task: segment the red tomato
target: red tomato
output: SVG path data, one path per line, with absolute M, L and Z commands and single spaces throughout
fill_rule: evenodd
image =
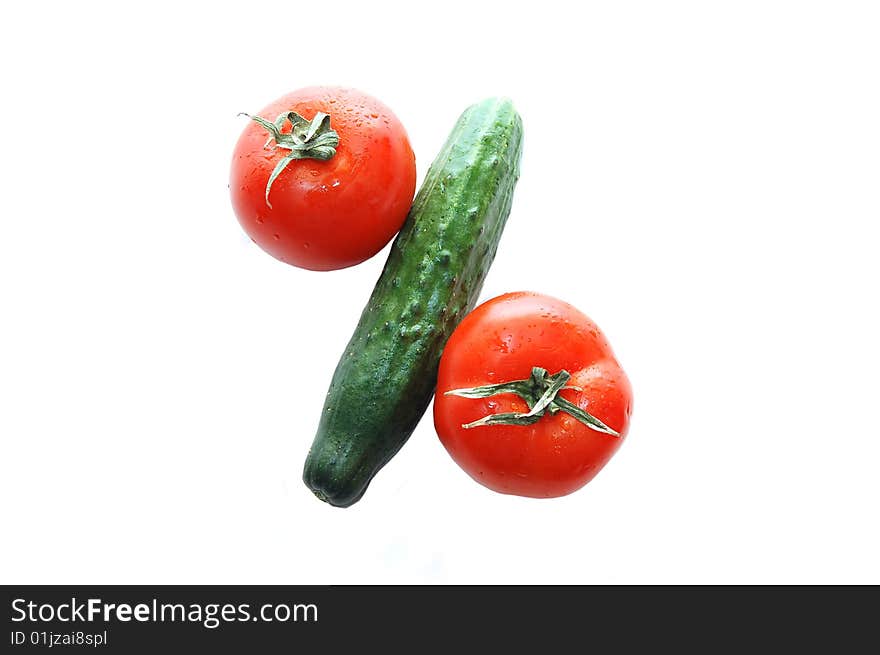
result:
M 521 292 L 502 295 L 483 304 L 466 316 L 451 336 L 442 355 L 434 407 L 435 426 L 440 439 L 455 461 L 476 481 L 500 493 L 542 498 L 562 496 L 577 490 L 593 478 L 619 448 L 627 432 L 632 406 L 632 393 L 628 379 L 615 358 L 606 338 L 592 321 L 574 307 L 558 299 L 534 293 Z M 534 367 L 541 367 L 552 375 L 564 370 L 572 374 L 566 385 L 581 388 L 560 390 L 558 395 L 600 421 L 618 435 L 595 430 L 565 411 L 546 410 L 532 425 L 488 425 L 462 427 L 492 414 L 528 412 L 530 405 L 516 393 L 504 393 L 481 398 L 461 397 L 446 392 L 528 379 Z
M 238 220 L 251 239 L 267 252 L 282 261 L 303 268 L 315 270 L 334 270 L 357 264 L 371 257 L 384 247 L 401 227 L 412 202 L 416 178 L 415 159 L 404 127 L 390 109 L 376 99 L 357 90 L 335 87 L 309 87 L 288 94 L 265 107 L 258 115 L 272 123 L 281 113 L 294 111 L 310 122 L 319 111 L 329 115 L 330 127 L 339 135 L 335 154 L 325 161 L 311 158 L 292 160 L 273 181 L 267 200 L 266 191 L 270 176 L 281 159 L 291 151 L 282 147 L 274 147 L 270 132 L 262 125 L 249 121 L 235 146 L 230 179 L 232 202 Z M 285 121 L 279 132 L 290 135 L 292 123 Z

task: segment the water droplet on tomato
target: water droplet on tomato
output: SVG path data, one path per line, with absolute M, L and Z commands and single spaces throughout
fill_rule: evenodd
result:
M 255 219 L 257 224 L 263 224 L 265 220 L 263 216 L 259 215 Z
M 303 248 L 305 249 L 309 249 L 310 247 L 310 243 L 306 242 L 303 243 Z
M 273 234 L 273 239 L 277 241 L 280 240 L 280 236 L 278 233 L 274 233 L 276 234 Z

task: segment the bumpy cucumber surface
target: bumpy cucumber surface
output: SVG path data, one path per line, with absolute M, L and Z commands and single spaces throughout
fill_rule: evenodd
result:
M 318 428 L 304 467 L 304 482 L 320 499 L 344 508 L 360 499 L 374 475 L 394 456 L 410 436 L 425 411 L 435 388 L 438 364 L 443 347 L 457 324 L 474 306 L 495 253 L 511 207 L 514 188 L 518 178 L 522 146 L 522 122 L 509 99 L 493 98 L 471 106 L 462 114 L 429 171 L 404 224 L 394 242 L 380 278 L 332 378 Z

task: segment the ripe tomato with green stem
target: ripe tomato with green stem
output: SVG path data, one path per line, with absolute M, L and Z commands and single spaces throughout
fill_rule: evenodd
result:
M 435 428 L 444 446 L 456 462 L 476 481 L 498 492 L 538 498 L 558 497 L 571 493 L 589 482 L 617 451 L 627 434 L 632 408 L 632 391 L 628 378 L 614 356 L 610 344 L 594 322 L 570 304 L 543 294 L 519 292 L 506 294 L 485 302 L 464 318 L 448 340 L 441 358 L 434 407 Z
M 405 219 L 413 199 L 416 179 L 415 159 L 405 129 L 393 112 L 376 98 L 355 89 L 336 87 L 309 87 L 287 94 L 265 107 L 248 122 L 235 146 L 229 182 L 233 208 L 241 226 L 256 244 L 281 261 L 310 270 L 333 270 L 355 265 L 375 255 L 398 232 Z

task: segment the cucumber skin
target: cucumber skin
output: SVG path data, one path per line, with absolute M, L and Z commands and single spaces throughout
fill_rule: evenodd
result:
M 373 476 L 396 454 L 417 426 L 434 393 L 440 355 L 452 331 L 476 303 L 510 211 L 514 188 L 519 177 L 523 133 L 521 119 L 509 99 L 493 98 L 466 108 L 429 170 L 405 222 L 393 243 L 387 262 L 333 376 L 313 443 L 305 462 L 303 480 L 318 498 L 338 507 L 349 507 L 361 498 Z

